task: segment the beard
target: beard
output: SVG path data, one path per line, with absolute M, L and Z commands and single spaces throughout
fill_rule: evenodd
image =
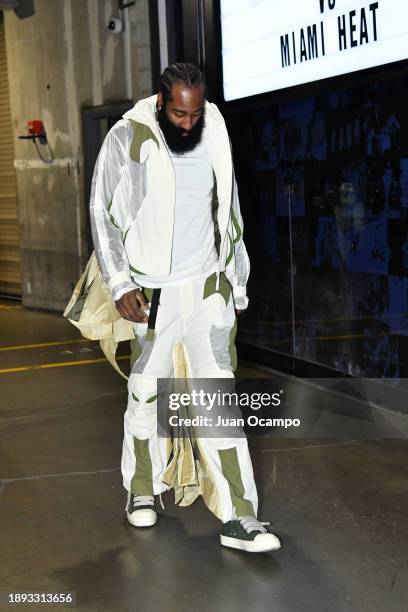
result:
M 167 145 L 173 153 L 179 154 L 183 154 L 192 150 L 200 143 L 205 122 L 204 117 L 205 112 L 204 110 L 197 122 L 189 131 L 174 125 L 172 121 L 168 118 L 165 106 L 163 106 L 158 113 L 158 122 L 165 138 Z

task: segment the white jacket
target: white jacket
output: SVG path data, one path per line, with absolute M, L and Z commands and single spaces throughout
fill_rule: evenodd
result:
M 157 96 L 153 95 L 136 103 L 108 133 L 100 150 L 93 175 L 90 206 L 91 227 L 96 256 L 104 279 L 115 300 L 128 291 L 138 286 L 143 286 L 143 277 L 170 274 L 175 205 L 175 174 L 173 165 L 156 120 L 155 111 Z M 214 175 L 213 201 L 212 205 L 216 248 L 219 259 L 217 279 L 217 290 L 220 272 L 224 271 L 232 287 L 235 305 L 239 309 L 247 308 L 246 285 L 250 268 L 249 261 L 242 235 L 243 227 L 233 166 L 230 142 L 224 120 L 216 105 L 205 101 L 205 122 L 208 129 Z

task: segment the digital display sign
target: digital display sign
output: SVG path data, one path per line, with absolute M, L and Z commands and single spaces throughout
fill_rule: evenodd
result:
M 220 0 L 221 14 L 223 79 L 224 100 L 229 101 L 320 80 L 390 63 L 408 58 L 408 0 L 239 0 Z

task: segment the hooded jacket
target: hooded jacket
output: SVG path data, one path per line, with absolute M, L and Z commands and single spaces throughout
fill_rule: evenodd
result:
M 175 211 L 176 185 L 174 168 L 155 116 L 157 94 L 136 103 L 109 131 L 100 150 L 93 175 L 90 206 L 91 227 L 96 256 L 105 282 L 111 291 L 113 300 L 117 300 L 126 292 L 143 285 L 143 278 L 170 274 Z M 243 240 L 243 226 L 233 165 L 230 143 L 224 119 L 215 104 L 205 101 L 205 122 L 209 136 L 214 178 L 212 201 L 215 241 L 218 257 L 216 291 L 219 287 L 220 273 L 224 271 L 232 288 L 235 306 L 240 309 L 247 308 L 246 285 L 250 268 L 248 256 Z

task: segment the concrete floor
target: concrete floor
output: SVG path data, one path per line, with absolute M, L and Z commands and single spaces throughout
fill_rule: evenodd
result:
M 329 437 L 294 439 L 269 435 L 249 437 L 260 496 L 262 520 L 270 520 L 272 530 L 282 538 L 282 550 L 256 555 L 221 548 L 218 541 L 219 524 L 200 500 L 188 508 L 175 507 L 171 490 L 164 495 L 165 511 L 160 509 L 157 527 L 138 531 L 124 520 L 125 499 L 119 467 L 126 384 L 105 361 L 69 366 L 68 362 L 91 361 L 101 357 L 97 344 L 79 341 L 78 332 L 59 316 L 23 310 L 15 302 L 0 303 L 0 348 L 23 345 L 27 348 L 0 351 L 1 394 L 0 399 L 0 591 L 76 591 L 77 609 L 90 611 L 197 612 L 217 611 L 286 612 L 310 611 L 407 612 L 408 606 L 408 445 L 405 434 L 389 439 L 366 439 L 361 431 L 353 437 L 353 420 L 344 439 Z M 241 363 L 238 376 L 265 376 L 265 372 Z M 406 433 L 406 418 L 393 415 L 394 425 Z M 38 346 L 49 342 L 61 342 L 55 345 Z

